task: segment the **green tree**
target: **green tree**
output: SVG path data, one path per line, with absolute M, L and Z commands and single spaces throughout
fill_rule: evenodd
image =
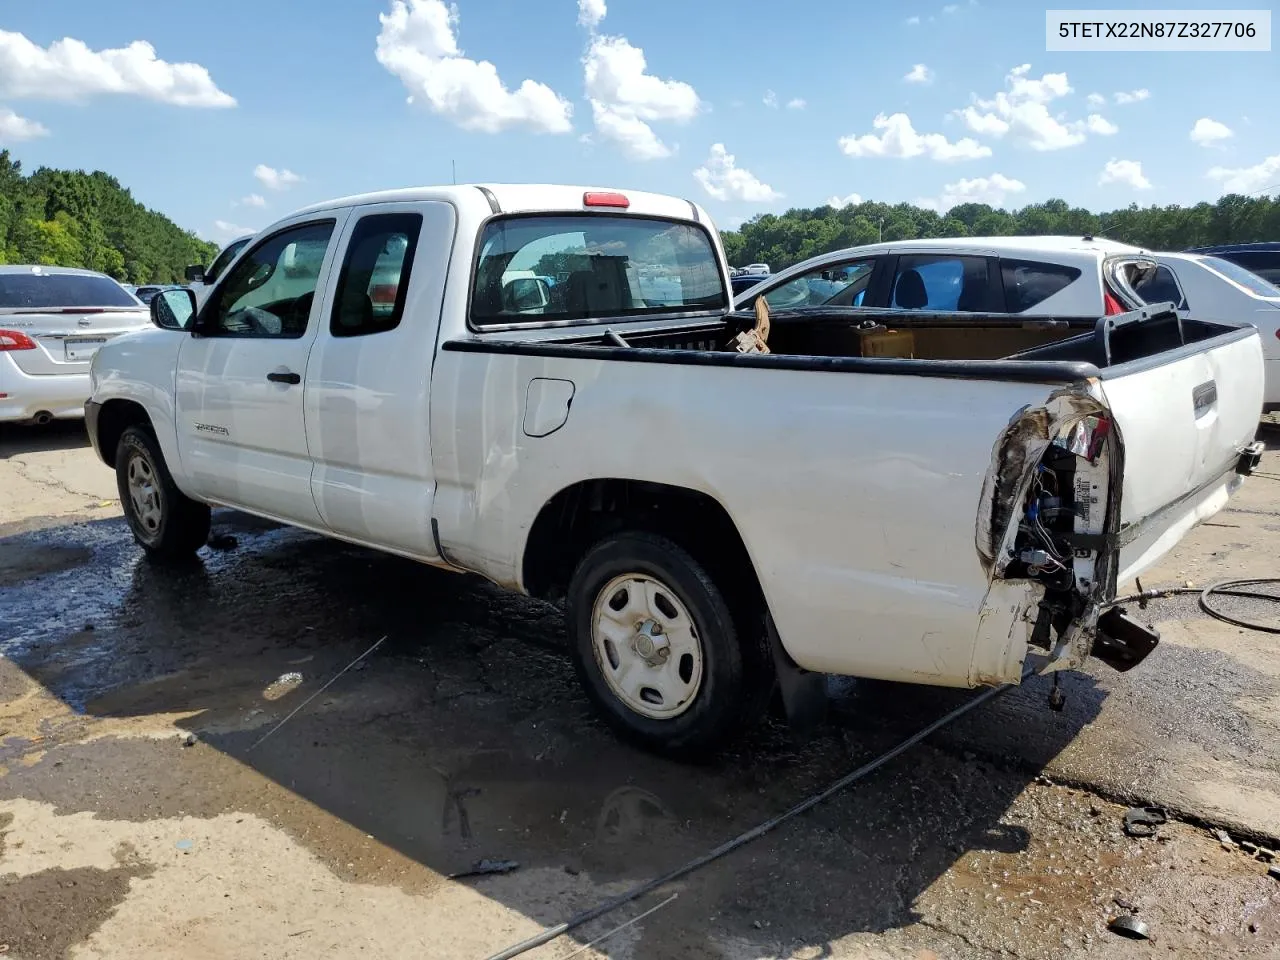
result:
M 166 217 L 139 204 L 117 180 L 106 173 L 39 168 L 28 177 L 6 150 L 0 152 L 0 262 L 19 263 L 25 262 L 84 267 L 137 283 L 180 281 L 188 264 L 209 262 L 218 249 L 183 230 Z
M 869 201 L 836 209 L 829 205 L 756 216 L 734 231 L 721 232 L 730 263 L 767 262 L 775 271 L 821 253 L 878 242 L 927 237 L 1039 235 L 1093 236 L 1110 238 L 1155 250 L 1179 250 L 1208 244 L 1280 239 L 1280 197 L 1228 195 L 1211 204 L 1139 208 L 1136 204 L 1101 214 L 1070 206 L 1062 199 L 1052 199 L 1010 211 L 976 203 L 964 203 L 942 213 L 903 203 L 891 205 Z

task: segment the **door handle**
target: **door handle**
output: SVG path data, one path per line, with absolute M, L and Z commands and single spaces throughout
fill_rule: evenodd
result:
M 275 372 L 267 374 L 267 380 L 271 382 L 280 383 L 291 384 L 295 385 L 301 383 L 301 377 L 298 373 L 288 372 L 281 373 Z

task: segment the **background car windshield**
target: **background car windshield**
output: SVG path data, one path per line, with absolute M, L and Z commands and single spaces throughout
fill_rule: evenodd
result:
M 1211 270 L 1243 287 L 1255 296 L 1273 300 L 1280 299 L 1280 288 L 1247 269 L 1233 262 L 1214 257 L 1205 257 L 1200 261 Z
M 19 309 L 42 309 L 62 307 L 139 307 L 137 301 L 115 281 L 105 276 L 45 273 L 0 274 L 0 308 Z
M 472 321 L 478 324 L 537 322 L 727 308 L 729 300 L 714 249 L 706 231 L 691 224 L 628 216 L 589 215 L 500 219 L 489 223 L 483 234 L 473 290 Z
M 858 262 L 825 267 L 814 270 L 793 279 L 763 294 L 771 309 L 801 308 L 815 306 L 860 306 L 870 280 L 874 263 L 871 259 Z

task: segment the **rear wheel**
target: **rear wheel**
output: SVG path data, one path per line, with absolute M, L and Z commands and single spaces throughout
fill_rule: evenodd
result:
M 751 695 L 737 630 L 725 598 L 707 571 L 684 550 L 664 537 L 638 532 L 608 536 L 589 550 L 578 565 L 568 591 L 570 631 L 578 673 L 589 696 L 615 730 L 638 745 L 668 754 L 693 757 L 713 751 L 741 731 L 759 701 Z
M 137 542 L 154 558 L 171 561 L 189 558 L 208 541 L 211 519 L 210 508 L 185 496 L 174 483 L 154 435 L 143 426 L 128 427 L 121 435 L 115 459 L 118 489 L 124 515 Z

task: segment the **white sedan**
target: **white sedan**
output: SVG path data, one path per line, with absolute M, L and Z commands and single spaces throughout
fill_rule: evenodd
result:
M 1094 237 L 1022 236 L 1018 237 L 946 238 L 894 241 L 841 250 L 815 257 L 770 276 L 735 299 L 737 309 L 748 309 L 763 295 L 773 310 L 841 306 L 1018 315 L 1035 327 L 1049 321 L 1065 321 L 1072 326 L 1090 325 L 1100 317 L 1159 302 L 1172 301 L 1182 315 L 1200 319 L 1254 324 L 1262 334 L 1266 373 L 1265 411 L 1280 409 L 1280 289 L 1240 266 L 1218 258 L 1192 253 L 1154 253 L 1138 247 Z
M 111 277 L 91 271 L 63 267 L 0 265 L 0 422 L 46 423 L 50 420 L 81 418 L 90 393 L 89 366 L 95 351 L 115 336 L 150 326 L 149 310 Z

